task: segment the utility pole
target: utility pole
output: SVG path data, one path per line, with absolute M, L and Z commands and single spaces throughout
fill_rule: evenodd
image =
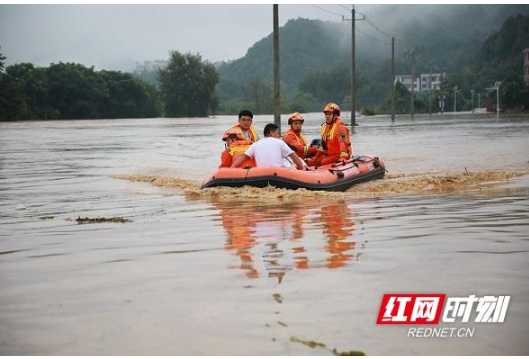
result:
M 279 48 L 279 37 L 278 4 L 273 4 L 273 31 L 274 53 L 274 124 L 279 127 L 279 131 L 281 134 L 281 118 L 280 95 L 280 83 Z
M 441 73 L 440 92 L 440 103 L 441 115 L 445 114 L 444 113 L 444 104 L 445 97 L 444 91 L 445 83 L 444 85 L 445 78 L 444 80 L 445 72 L 445 68 L 443 67 L 441 67 Z
M 496 112 L 497 116 L 499 116 L 500 110 L 499 93 L 501 82 L 502 81 L 497 81 L 495 82 L 496 96 L 497 101 L 496 108 Z
M 478 93 L 478 108 L 481 108 L 481 93 Z
M 391 105 L 391 118 L 393 122 L 395 119 L 395 113 L 396 91 L 396 82 L 395 76 L 396 78 L 395 69 L 395 37 L 392 37 L 392 55 L 391 59 L 392 63 L 391 65 L 392 79 L 392 84 Z
M 412 62 L 411 73 L 412 71 L 411 78 L 411 118 L 414 118 L 414 96 L 415 88 L 414 90 L 415 84 L 415 53 L 416 52 L 412 51 Z
M 355 20 L 365 20 L 365 16 L 361 19 L 356 19 L 356 11 L 353 4 L 351 12 L 352 17 L 351 19 L 352 23 L 351 32 L 351 71 L 350 69 L 351 74 L 350 78 L 351 86 L 351 129 L 354 131 L 353 127 L 356 126 L 356 117 L 355 94 L 355 36 Z M 343 21 L 348 21 L 343 16 L 342 18 Z
M 458 86 L 454 86 L 453 91 L 454 89 L 454 114 L 456 113 L 457 105 L 457 93 L 459 92 L 458 90 Z
M 429 116 L 433 115 L 432 114 L 432 76 L 432 72 L 431 63 L 429 66 L 430 73 L 429 74 L 429 81 L 428 85 L 429 91 L 428 90 L 429 96 Z
M 351 37 L 351 80 L 350 78 L 351 84 L 351 128 L 356 127 L 356 112 L 354 87 L 355 81 L 354 82 L 355 76 L 355 20 L 356 12 L 353 4 L 352 13 L 352 25 L 351 30 L 352 28 Z
M 496 89 L 497 104 L 496 109 L 497 110 L 496 113 L 498 117 L 499 115 L 500 108 L 499 101 L 499 83 Z
M 472 88 L 471 93 L 471 113 L 474 113 L 474 92 L 475 92 Z

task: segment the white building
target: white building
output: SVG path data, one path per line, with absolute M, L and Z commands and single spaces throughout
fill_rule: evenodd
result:
M 440 89 L 442 74 L 436 73 L 437 74 L 432 73 L 430 78 L 430 74 L 422 74 L 420 75 L 421 87 L 421 92 L 426 92 L 430 90 L 433 90 Z
M 412 84 L 412 76 L 410 75 L 397 75 L 396 77 L 396 81 L 401 83 L 402 84 L 411 92 Z M 416 92 L 420 92 L 420 78 L 416 77 L 414 81 L 414 91 Z
M 136 73 L 148 72 L 152 72 L 157 71 L 164 68 L 168 66 L 168 61 L 164 60 L 155 60 L 153 61 L 144 61 L 143 63 L 137 62 L 136 63 L 136 67 L 134 71 Z
M 426 92 L 430 90 L 440 89 L 441 82 L 442 76 L 446 76 L 446 74 L 432 73 L 430 79 L 430 73 L 426 74 L 420 74 L 420 76 L 416 77 L 414 81 L 414 92 Z M 405 85 L 409 92 L 411 89 L 412 75 L 397 75 L 395 80 Z

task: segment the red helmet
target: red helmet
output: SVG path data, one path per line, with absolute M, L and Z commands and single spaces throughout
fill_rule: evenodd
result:
M 238 131 L 233 129 L 229 129 L 225 131 L 222 138 L 223 141 L 227 141 L 225 140 L 230 137 L 237 140 L 242 140 L 244 139 L 243 134 Z
M 333 114 L 340 115 L 340 107 L 336 104 L 331 102 L 326 105 L 323 111 L 324 112 L 332 112 Z
M 288 120 L 288 124 L 291 125 L 293 121 L 301 121 L 303 124 L 304 120 L 304 119 L 302 115 L 298 112 L 293 112 L 295 113 L 292 113 Z

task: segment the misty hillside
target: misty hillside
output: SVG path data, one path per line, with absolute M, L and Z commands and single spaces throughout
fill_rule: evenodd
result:
M 397 50 L 401 58 L 409 51 L 415 49 L 419 58 L 418 63 L 418 71 L 425 71 L 425 65 L 432 62 L 434 66 L 444 66 L 449 73 L 457 72 L 474 56 L 478 53 L 486 39 L 493 33 L 499 31 L 506 19 L 516 14 L 529 15 L 529 5 L 485 5 L 416 5 L 410 6 L 390 5 L 382 7 L 391 19 L 397 18 L 401 20 L 397 22 L 389 21 L 390 31 L 394 31 L 397 41 Z
M 303 77 L 316 69 L 321 69 L 325 67 L 333 67 L 345 63 L 349 57 L 350 51 L 344 46 L 345 36 L 340 35 L 344 29 L 343 24 L 304 19 L 298 19 L 289 21 L 280 31 L 280 48 L 281 80 L 285 83 L 297 85 Z M 232 78 L 241 81 L 249 81 L 255 78 L 262 79 L 273 79 L 273 38 L 272 34 L 258 42 L 251 47 L 243 58 L 220 65 L 219 70 L 221 77 Z
M 486 40 L 481 49 L 479 54 L 472 64 L 475 70 L 480 73 L 480 77 L 486 80 L 492 81 L 496 79 L 504 78 L 512 74 L 519 74 L 523 66 L 523 49 L 529 48 L 529 14 L 510 17 L 503 25 L 500 31 L 494 33 Z
M 509 16 L 521 13 L 529 14 L 529 5 L 407 5 L 384 5 L 373 15 L 367 14 L 385 33 L 396 37 L 397 73 L 410 73 L 410 64 L 409 53 L 414 49 L 417 56 L 417 73 L 427 72 L 430 64 L 434 72 L 439 72 L 442 67 L 449 73 L 459 72 L 465 65 L 479 54 L 482 45 L 491 34 L 500 29 L 503 23 Z M 348 69 L 350 62 L 350 22 L 327 22 L 299 18 L 288 22 L 280 30 L 281 91 L 288 95 L 294 93 L 301 82 L 311 73 L 332 69 L 338 66 Z M 222 63 L 218 68 L 221 79 L 219 88 L 221 98 L 233 97 L 241 94 L 243 84 L 255 79 L 259 79 L 271 84 L 273 80 L 273 38 L 272 34 L 253 45 L 244 57 L 227 63 Z M 389 40 L 365 21 L 358 21 L 357 26 L 357 71 L 368 76 L 369 80 L 380 83 L 389 80 L 391 48 Z

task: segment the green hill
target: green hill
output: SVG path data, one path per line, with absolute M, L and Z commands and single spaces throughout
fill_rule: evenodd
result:
M 501 79 L 513 74 L 521 76 L 523 67 L 523 57 L 522 52 L 525 48 L 529 48 L 529 14 L 525 15 L 518 15 L 508 18 L 498 32 L 492 34 L 484 43 L 473 65 L 475 70 L 479 72 L 480 78 L 484 81 L 493 81 L 497 79 Z
M 281 82 L 288 88 L 296 87 L 302 79 L 316 69 L 333 67 L 344 64 L 348 61 L 350 52 L 343 44 L 345 37 L 343 33 L 344 24 L 298 18 L 300 19 L 288 21 L 280 31 L 280 46 Z M 243 82 L 250 81 L 257 78 L 270 81 L 273 77 L 273 37 L 271 33 L 269 36 L 261 40 L 252 46 L 244 57 L 228 63 L 221 64 L 218 70 L 222 78 L 231 79 Z
M 417 55 L 417 73 L 427 73 L 432 66 L 433 72 L 440 72 L 442 68 L 449 73 L 458 73 L 470 63 L 483 54 L 481 47 L 487 37 L 499 29 L 509 16 L 519 13 L 529 13 L 529 5 L 483 5 L 405 6 L 390 5 L 381 7 L 380 13 L 369 16 L 384 25 L 385 34 L 397 34 L 396 61 L 397 73 L 410 73 L 410 61 L 409 54 L 413 49 Z M 320 104 L 332 100 L 347 105 L 347 94 L 350 90 L 348 80 L 326 83 L 330 79 L 349 78 L 350 56 L 350 22 L 327 22 L 299 18 L 287 22 L 280 30 L 281 91 L 286 103 L 290 101 L 304 102 L 306 107 L 309 102 Z M 261 104 L 271 103 L 270 94 L 266 95 L 266 91 L 271 91 L 273 80 L 273 39 L 271 34 L 252 46 L 244 57 L 230 62 L 218 64 L 220 79 L 218 89 L 221 106 L 227 109 L 230 103 L 238 105 L 245 102 L 255 104 L 256 97 L 263 98 Z M 391 48 L 387 39 L 364 22 L 357 22 L 357 65 L 358 77 L 357 100 L 359 106 L 375 105 L 383 102 L 390 90 L 390 62 Z M 328 87 L 336 87 L 332 98 L 321 98 Z M 505 63 L 506 68 L 514 68 L 516 63 Z M 319 86 L 319 91 L 310 90 Z M 263 111 L 269 111 L 264 104 Z

